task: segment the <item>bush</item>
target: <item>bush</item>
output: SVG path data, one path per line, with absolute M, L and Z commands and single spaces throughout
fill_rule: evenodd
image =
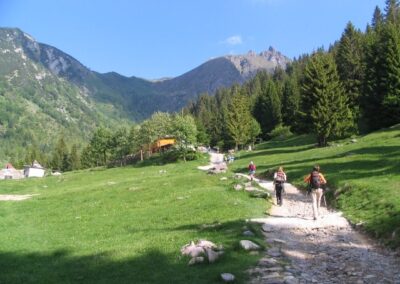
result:
M 291 131 L 290 130 L 290 126 L 284 126 L 280 124 L 281 125 L 276 126 L 269 134 L 270 137 L 273 138 L 282 139 L 286 139 L 293 135 Z

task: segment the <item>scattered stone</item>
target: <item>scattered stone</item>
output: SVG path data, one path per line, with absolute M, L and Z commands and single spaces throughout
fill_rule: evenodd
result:
M 266 280 L 265 279 L 279 278 L 280 274 L 279 276 L 279 273 L 275 272 L 271 273 L 267 273 L 269 274 L 263 276 L 262 279 Z
M 277 264 L 277 261 L 273 258 L 263 258 L 259 260 L 258 265 L 261 266 L 271 267 Z
M 255 234 L 251 231 L 247 230 L 243 232 L 243 235 L 246 236 L 254 236 Z
M 272 248 L 267 251 L 268 255 L 269 255 L 273 257 L 280 257 L 282 255 L 280 251 L 278 251 L 280 250 L 276 248 Z
M 267 232 L 267 233 L 274 232 L 274 229 L 270 226 L 266 224 L 263 224 L 262 227 L 262 231 Z
M 240 242 L 240 246 L 247 251 L 258 250 L 262 249 L 261 248 L 260 246 L 249 240 L 241 240 Z
M 293 276 L 287 276 L 285 277 L 284 278 L 284 283 L 287 284 L 298 284 L 299 282 L 300 281 Z
M 273 239 L 274 243 L 279 244 L 277 245 L 282 245 L 286 244 L 286 241 L 279 239 L 274 239 L 274 241 Z
M 233 274 L 229 273 L 223 273 L 222 272 L 221 277 L 224 282 L 233 282 L 235 280 L 235 276 Z
M 203 258 L 205 257 L 194 257 L 189 261 L 188 265 L 190 266 L 196 264 L 203 263 L 205 259 Z
M 237 185 L 234 185 L 234 189 L 238 191 L 243 189 L 243 186 L 239 184 L 235 184 Z
M 213 250 L 209 248 L 208 248 L 204 251 L 206 251 L 206 255 L 209 263 L 214 263 L 223 253 L 223 251 L 217 252 L 216 252 Z
M 219 179 L 222 181 L 224 181 L 228 179 L 227 177 L 223 177 Z
M 210 241 L 206 240 L 200 240 L 195 244 L 198 246 L 205 248 L 209 248 L 216 249 L 217 247 L 217 245 Z
M 205 252 L 204 248 L 200 246 L 195 245 L 194 242 L 192 242 L 188 245 L 185 245 L 185 246 L 181 248 L 181 253 L 184 255 L 189 256 L 193 258 L 197 257 L 204 254 Z

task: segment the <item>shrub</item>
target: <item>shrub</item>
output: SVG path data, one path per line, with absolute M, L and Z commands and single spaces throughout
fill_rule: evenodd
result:
M 273 138 L 282 139 L 286 139 L 293 135 L 291 131 L 290 130 L 290 126 L 284 126 L 280 124 L 274 128 L 269 134 L 270 137 Z

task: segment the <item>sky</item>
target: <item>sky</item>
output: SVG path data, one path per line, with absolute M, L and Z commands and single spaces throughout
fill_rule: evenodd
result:
M 126 76 L 133 76 L 150 79 L 178 76 L 213 58 L 229 54 L 243 54 L 251 50 L 259 53 L 271 46 L 290 58 L 312 52 L 322 46 L 327 47 L 340 38 L 347 23 L 351 21 L 356 27 L 364 31 L 367 24 L 371 22 L 373 12 L 376 6 L 384 10 L 384 0 L 148 0 L 0 0 L 0 27 L 16 27 L 30 35 L 38 41 L 55 47 L 70 55 L 92 70 L 103 73 L 114 71 Z

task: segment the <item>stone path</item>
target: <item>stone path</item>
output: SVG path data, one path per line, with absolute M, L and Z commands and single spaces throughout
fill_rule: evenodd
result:
M 283 197 L 283 207 L 273 205 L 269 217 L 250 220 L 262 224 L 262 229 L 269 247 L 264 257 L 259 261 L 258 265 L 248 271 L 251 278 L 249 283 L 352 283 L 358 284 L 367 283 L 400 283 L 400 258 L 398 254 L 378 246 L 361 234 L 354 230 L 341 214 L 323 207 L 320 212 L 323 217 L 315 222 L 312 217 L 311 197 L 303 194 L 290 184 L 286 184 L 286 193 Z M 259 181 L 260 185 L 272 192 L 272 182 Z

